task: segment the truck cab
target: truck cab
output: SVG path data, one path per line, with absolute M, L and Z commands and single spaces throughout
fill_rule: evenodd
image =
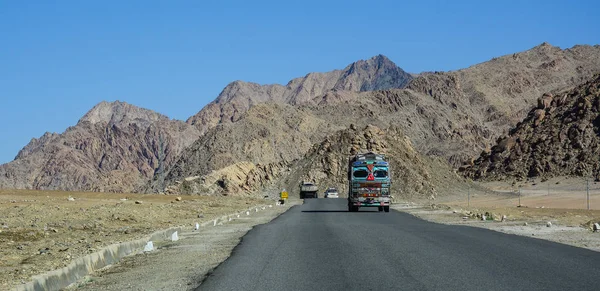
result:
M 350 159 L 348 171 L 349 188 L 348 201 L 348 211 L 353 212 L 357 211 L 362 207 L 377 207 L 379 211 L 389 212 L 389 207 L 391 202 L 390 189 L 391 183 L 390 166 L 384 155 L 369 152 L 364 154 L 358 154 Z

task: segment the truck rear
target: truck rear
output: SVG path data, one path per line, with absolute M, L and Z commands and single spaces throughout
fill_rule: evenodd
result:
M 348 203 L 348 211 L 353 212 L 357 211 L 362 207 L 377 207 L 379 211 L 389 212 L 389 208 L 391 203 L 391 195 L 390 191 L 391 183 L 390 165 L 386 159 L 385 155 L 370 152 L 363 154 L 358 154 L 351 158 L 349 162 L 348 173 L 349 186 Z
M 314 183 L 302 181 L 300 185 L 300 199 L 311 198 L 318 198 L 318 186 Z

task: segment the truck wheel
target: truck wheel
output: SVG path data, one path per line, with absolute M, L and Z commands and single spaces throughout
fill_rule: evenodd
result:
M 385 212 L 389 212 L 390 210 L 389 206 L 384 206 L 384 210 Z
M 382 212 L 384 210 L 382 206 L 379 206 L 378 209 L 379 212 Z

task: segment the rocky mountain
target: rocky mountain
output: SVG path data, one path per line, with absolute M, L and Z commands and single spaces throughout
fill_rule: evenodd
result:
M 509 135 L 498 138 L 497 143 L 489 150 L 482 152 L 479 158 L 471 165 L 466 165 L 461 168 L 466 175 L 478 179 L 485 179 L 489 180 L 538 178 L 545 179 L 561 175 L 568 175 L 600 178 L 600 75 L 596 75 L 591 81 L 566 91 L 555 94 L 545 94 L 538 99 L 537 106 L 529 112 L 526 118 L 510 131 Z
M 178 159 L 168 173 L 165 172 L 164 181 L 158 178 L 152 187 L 158 191 L 165 186 L 190 177 L 199 177 L 220 169 L 246 162 L 256 166 L 271 164 L 283 164 L 301 158 L 303 154 L 309 150 L 314 143 L 320 140 L 330 132 L 344 128 L 327 122 L 313 116 L 309 111 L 299 109 L 293 106 L 282 103 L 261 103 L 254 106 L 244 113 L 239 122 L 221 124 L 207 131 L 204 135 L 182 152 Z
M 436 195 L 436 191 L 455 180 L 450 167 L 458 167 L 494 144 L 498 137 L 506 135 L 511 127 L 524 117 L 543 93 L 556 94 L 587 80 L 595 73 L 600 73 L 600 46 L 577 46 L 563 50 L 545 43 L 530 50 L 501 57 L 458 71 L 421 73 L 413 76 L 404 72 L 383 55 L 351 64 L 344 69 L 325 73 L 314 73 L 292 80 L 286 85 L 261 85 L 237 81 L 228 85 L 217 98 L 185 123 L 123 103 L 102 103 L 88 113 L 77 124 L 61 134 L 46 134 L 25 147 L 13 162 L 0 166 L 0 187 L 51 189 L 71 189 L 101 191 L 126 191 L 186 193 L 214 193 L 245 194 L 260 190 L 293 187 L 304 177 L 339 185 L 345 178 L 344 165 L 338 163 L 336 171 L 327 170 L 334 165 L 318 161 L 328 156 L 319 150 L 327 140 L 334 143 L 331 159 L 346 159 L 354 137 L 381 131 L 381 142 L 385 144 L 395 162 L 407 165 L 397 176 L 407 188 L 396 189 L 407 195 Z M 409 141 L 415 158 L 405 160 L 411 151 L 393 142 Z M 365 151 L 368 143 L 357 149 Z
M 485 110 L 485 120 L 496 124 L 510 122 L 515 123 L 521 120 L 535 102 L 536 98 L 544 93 L 552 92 L 577 85 L 588 80 L 592 75 L 600 71 L 600 46 L 579 45 L 564 50 L 547 43 L 543 43 L 529 50 L 500 57 L 461 70 L 450 72 L 422 73 L 406 87 L 415 91 L 427 94 L 442 103 L 450 105 L 457 100 L 466 99 L 471 106 L 479 107 Z
M 61 134 L 47 133 L 38 139 L 34 139 L 20 151 L 14 161 L 0 166 L 0 188 L 50 189 L 119 192 L 131 192 L 138 191 L 147 185 L 155 173 L 163 171 L 171 166 L 182 150 L 188 146 L 200 136 L 197 129 L 181 121 L 171 120 L 163 115 L 122 102 L 103 102 L 97 105 L 81 118 L 78 123 Z
M 291 195 L 299 195 L 298 186 L 301 180 L 313 181 L 322 187 L 336 186 L 344 196 L 348 189 L 346 180 L 348 158 L 359 152 L 374 151 L 386 154 L 394 167 L 392 173 L 394 181 L 393 190 L 397 197 L 429 198 L 434 199 L 440 191 L 463 183 L 464 179 L 453 173 L 447 163 L 440 159 L 425 157 L 415 150 L 410 140 L 399 128 L 391 127 L 385 130 L 369 124 L 362 129 L 352 125 L 345 129 L 338 130 L 324 137 L 310 147 L 303 156 L 287 161 L 283 160 L 267 161 L 256 163 L 241 160 L 230 165 L 210 172 L 205 175 L 183 178 L 167 188 L 168 193 L 186 194 L 219 193 L 241 195 L 260 190 L 265 194 L 275 197 L 281 189 L 288 189 Z
M 290 80 L 287 85 L 262 85 L 240 81 L 233 82 L 226 86 L 219 96 L 195 115 L 189 118 L 187 122 L 198 127 L 202 133 L 221 123 L 237 121 L 249 108 L 258 103 L 267 102 L 284 103 L 296 105 L 305 103 L 332 90 L 344 90 L 356 92 L 379 90 L 393 88 L 402 88 L 412 79 L 411 75 L 405 72 L 386 57 L 381 54 L 368 60 L 362 60 L 352 63 L 342 70 L 336 70 L 324 73 L 310 73 L 303 77 Z
M 186 149 L 177 165 L 167 174 L 163 184 L 154 189 L 165 187 L 177 192 L 183 184 L 185 191 L 197 193 L 210 189 L 223 190 L 218 185 L 236 185 L 243 182 L 244 186 L 224 190 L 239 189 L 249 190 L 282 183 L 279 179 L 289 172 L 300 171 L 296 167 L 303 165 L 298 158 L 306 155 L 310 142 L 318 144 L 325 135 L 329 136 L 353 124 L 359 128 L 372 125 L 382 128 L 395 127 L 408 136 L 416 151 L 429 157 L 441 157 L 457 167 L 477 154 L 510 128 L 529 106 L 533 105 L 538 92 L 555 91 L 589 78 L 591 72 L 600 72 L 600 47 L 578 46 L 564 50 L 543 43 L 529 51 L 501 57 L 466 69 L 453 72 L 422 73 L 409 82 L 406 89 L 393 89 L 359 92 L 340 89 L 330 90 L 307 101 L 297 103 L 274 98 L 267 91 L 260 100 L 261 105 L 250 114 L 243 113 L 220 124 L 215 130 Z M 304 115 L 320 125 L 317 135 L 296 131 L 287 116 Z M 262 111 L 270 116 L 270 121 L 248 118 L 260 115 Z M 297 141 L 277 146 L 268 146 L 274 141 L 286 140 Z M 259 128 L 270 134 L 261 136 L 256 134 Z M 284 102 L 294 106 L 281 107 Z M 253 149 L 251 154 L 246 154 L 249 148 Z M 275 87 L 258 87 L 271 90 Z

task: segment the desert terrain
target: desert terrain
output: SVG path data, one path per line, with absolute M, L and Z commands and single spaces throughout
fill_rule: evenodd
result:
M 0 289 L 7 290 L 31 280 L 33 276 L 64 267 L 73 260 L 111 244 L 136 239 L 158 230 L 179 226 L 191 231 L 194 225 L 227 214 L 274 201 L 249 197 L 205 196 L 184 196 L 135 194 L 16 190 L 3 190 L 0 194 L 1 231 L 0 236 Z M 585 179 L 563 177 L 551 179 L 542 183 L 531 182 L 518 184 L 502 182 L 473 183 L 471 188 L 458 191 L 434 200 L 398 200 L 393 208 L 434 222 L 482 227 L 502 232 L 533 237 L 600 251 L 600 233 L 593 231 L 593 223 L 600 222 L 600 185 L 590 182 L 590 210 L 587 211 Z M 210 257 L 201 272 L 190 277 L 200 278 L 226 258 L 245 232 L 257 223 L 265 223 L 288 208 L 283 208 L 254 222 L 234 222 L 234 230 L 212 230 L 204 236 L 210 240 L 195 238 L 190 233 L 182 235 L 184 245 L 197 250 L 201 240 L 204 252 L 219 254 Z M 172 268 L 183 265 L 176 262 L 169 263 L 166 258 L 184 252 L 186 248 L 173 247 L 179 244 L 168 247 L 169 255 L 145 255 L 129 257 L 115 266 L 91 275 L 83 282 L 76 283 L 77 288 L 100 289 L 116 284 L 114 273 L 121 273 L 120 278 L 129 278 L 130 285 L 141 276 L 139 271 L 133 277 L 125 271 L 143 270 L 147 264 L 158 264 Z M 169 286 L 183 280 L 172 276 L 164 276 L 160 281 Z M 114 274 L 108 279 L 102 279 L 104 274 Z M 521 189 L 520 205 L 518 194 L 519 185 Z M 481 215 L 491 217 L 482 221 Z M 187 282 L 191 287 L 198 282 Z
M 177 226 L 192 228 L 197 223 L 201 223 L 221 216 L 267 203 L 264 199 L 245 197 L 207 196 L 184 196 L 179 198 L 175 196 L 157 195 L 51 191 L 15 190 L 0 190 L 0 290 L 7 290 L 31 280 L 33 276 L 64 267 L 73 260 L 96 251 L 103 247 L 120 242 L 129 241 L 143 237 L 156 231 Z M 274 205 L 275 201 L 267 201 Z
M 556 177 L 543 182 L 531 181 L 527 183 L 491 182 L 473 184 L 472 188 L 439 199 L 433 202 L 399 202 L 393 207 L 398 210 L 407 212 L 427 220 L 442 223 L 482 227 L 506 233 L 534 237 L 593 250 L 600 251 L 600 232 L 594 230 L 594 223 L 600 223 L 600 183 L 590 180 L 589 184 L 590 200 L 590 210 L 587 209 L 587 183 L 583 178 Z M 521 186 L 521 196 L 519 199 L 519 186 Z M 484 221 L 482 215 L 487 217 Z

